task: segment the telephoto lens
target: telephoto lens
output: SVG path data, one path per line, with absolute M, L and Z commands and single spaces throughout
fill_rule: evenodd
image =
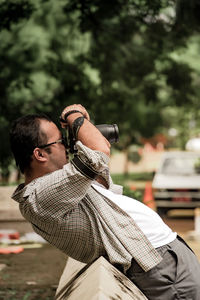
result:
M 108 124 L 101 124 L 99 125 L 95 125 L 95 126 L 102 134 L 110 143 L 111 144 L 118 142 L 119 136 L 119 130 L 117 125 L 115 124 L 110 125 Z

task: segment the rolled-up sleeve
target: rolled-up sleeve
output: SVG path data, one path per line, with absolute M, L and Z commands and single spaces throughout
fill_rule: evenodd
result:
M 93 169 L 101 174 L 107 173 L 108 171 L 109 157 L 105 154 L 103 152 L 91 150 L 91 149 L 85 146 L 79 141 L 76 144 L 78 151 L 78 155 L 82 160 L 93 168 Z

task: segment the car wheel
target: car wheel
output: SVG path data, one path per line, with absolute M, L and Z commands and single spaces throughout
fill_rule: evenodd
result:
M 158 207 L 157 208 L 157 213 L 162 217 L 166 216 L 168 212 L 169 209 L 168 208 Z

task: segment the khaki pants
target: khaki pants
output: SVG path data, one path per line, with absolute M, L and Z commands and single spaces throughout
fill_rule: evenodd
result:
M 148 272 L 144 272 L 140 266 L 134 261 L 133 261 L 131 266 L 126 275 L 133 283 L 137 285 L 140 290 L 144 293 L 149 300 L 174 300 L 178 299 L 193 300 L 200 300 L 200 265 L 195 255 L 192 251 L 179 236 L 175 241 L 161 247 L 157 248 L 157 250 L 164 259 L 155 267 Z

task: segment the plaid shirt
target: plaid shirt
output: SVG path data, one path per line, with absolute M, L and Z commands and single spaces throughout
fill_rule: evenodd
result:
M 26 186 L 23 184 L 19 185 L 12 196 L 13 199 L 19 203 L 19 207 L 22 214 L 32 225 L 34 230 L 51 244 L 55 246 L 64 252 L 69 256 L 81 262 L 88 263 L 103 255 L 113 264 L 119 264 L 123 266 L 125 272 L 130 267 L 132 258 L 137 261 L 144 271 L 148 271 L 160 262 L 162 258 L 154 248 L 140 229 L 129 215 L 110 200 L 99 193 L 92 187 L 92 181 L 84 176 L 69 162 L 61 169 L 34 180 Z M 106 180 L 109 185 L 110 190 L 115 191 L 117 186 L 113 184 L 110 176 L 108 166 L 109 160 L 107 156 L 100 152 L 92 150 L 84 146 L 81 142 L 77 142 L 78 155 L 94 169 L 100 173 Z

